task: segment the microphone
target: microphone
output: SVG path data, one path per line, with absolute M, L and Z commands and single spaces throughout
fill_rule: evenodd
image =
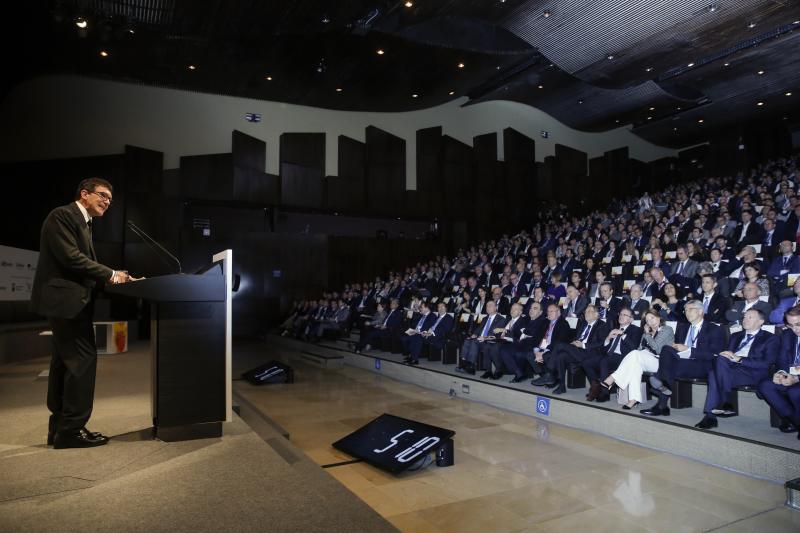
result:
M 177 268 L 176 273 L 182 273 L 181 264 L 177 257 L 176 257 L 150 236 L 128 219 L 126 226 L 138 236 L 154 251 L 155 251 L 157 256 L 170 265 L 171 268 Z

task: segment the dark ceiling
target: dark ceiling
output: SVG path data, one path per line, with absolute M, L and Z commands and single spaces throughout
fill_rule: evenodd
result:
M 586 131 L 603 131 L 631 123 L 636 134 L 658 144 L 682 148 L 703 141 L 711 132 L 756 120 L 797 120 L 800 103 L 800 0 L 414 0 L 409 8 L 405 1 L 239 0 L 39 0 L 17 5 L 20 37 L 7 53 L 11 76 L 3 87 L 4 94 L 18 81 L 43 73 L 76 73 L 142 83 L 336 109 L 367 111 L 403 111 L 430 107 L 467 95 L 469 104 L 502 98 L 538 107 L 571 127 Z M 82 17 L 87 22 L 84 30 L 75 24 Z

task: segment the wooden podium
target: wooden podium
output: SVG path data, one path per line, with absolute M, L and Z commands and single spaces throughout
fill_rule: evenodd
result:
M 227 250 L 214 255 L 212 263 L 196 274 L 172 274 L 105 287 L 107 292 L 145 300 L 151 303 L 151 328 L 152 384 L 151 407 L 155 437 L 165 441 L 173 441 L 222 436 L 222 422 L 231 420 L 232 391 L 231 384 L 231 320 L 232 250 Z

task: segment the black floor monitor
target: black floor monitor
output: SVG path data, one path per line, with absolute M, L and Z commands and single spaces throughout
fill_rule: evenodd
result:
M 334 447 L 354 457 L 362 459 L 368 463 L 395 474 L 402 472 L 411 466 L 425 454 L 436 451 L 455 435 L 454 431 L 418 422 L 388 414 L 383 414 L 363 427 L 334 443 Z

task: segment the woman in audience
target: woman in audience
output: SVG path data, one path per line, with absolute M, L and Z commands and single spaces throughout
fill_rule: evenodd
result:
M 644 318 L 642 339 L 639 348 L 628 353 L 623 359 L 616 371 L 607 377 L 601 384 L 609 389 L 616 383 L 619 388 L 627 391 L 628 402 L 622 408 L 629 411 L 642 402 L 641 385 L 640 385 L 643 372 L 656 372 L 658 368 L 658 356 L 663 346 L 670 344 L 674 341 L 674 331 L 663 323 L 661 317 L 657 311 L 650 309 L 645 314 Z
M 738 298 L 744 298 L 742 290 L 747 283 L 755 283 L 759 286 L 761 296 L 766 296 L 769 300 L 770 292 L 769 282 L 766 277 L 761 275 L 761 270 L 757 263 L 750 263 L 742 267 L 744 278 L 740 280 L 734 292 L 734 296 Z
M 687 241 L 687 254 L 690 259 L 700 263 L 708 260 L 704 249 L 699 246 L 699 245 L 692 241 Z
M 551 275 L 550 280 L 551 280 L 550 285 L 547 289 L 546 294 L 547 297 L 557 303 L 559 302 L 561 298 L 566 297 L 566 291 L 565 287 L 561 284 L 561 276 L 560 272 L 555 272 Z
M 685 304 L 684 300 L 678 298 L 676 287 L 671 283 L 667 283 L 663 288 L 663 292 L 665 296 L 664 300 L 657 298 L 652 300 L 651 305 L 660 315 L 663 321 L 685 321 L 683 309 Z
M 480 286 L 478 289 L 478 297 L 468 300 L 470 310 L 471 308 L 471 313 L 480 315 L 485 313 L 485 306 L 489 298 L 487 288 L 484 286 Z M 468 294 L 466 290 L 464 294 Z
M 622 256 L 631 256 L 630 264 L 634 264 L 638 263 L 640 259 L 640 255 L 638 249 L 637 249 L 633 240 L 628 240 L 625 245 L 625 249 Z

